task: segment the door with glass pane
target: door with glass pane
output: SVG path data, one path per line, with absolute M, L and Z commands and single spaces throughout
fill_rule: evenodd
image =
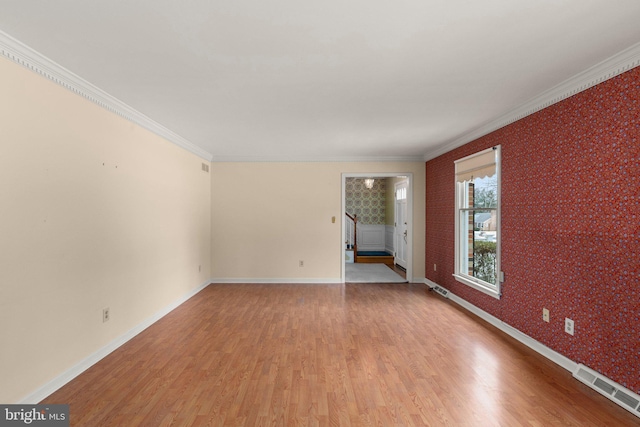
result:
M 394 263 L 406 269 L 407 265 L 408 233 L 409 233 L 407 221 L 407 193 L 408 181 L 405 180 L 396 184 L 395 189 L 395 246 L 394 250 L 395 252 Z

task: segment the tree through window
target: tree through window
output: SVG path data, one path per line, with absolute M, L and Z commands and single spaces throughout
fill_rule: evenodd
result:
M 500 240 L 499 220 L 500 206 L 500 145 L 456 161 L 456 264 L 454 276 L 457 280 L 483 292 L 498 298 L 500 294 L 499 268 Z

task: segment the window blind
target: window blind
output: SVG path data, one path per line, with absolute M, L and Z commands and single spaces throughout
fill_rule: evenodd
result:
M 459 182 L 470 181 L 477 178 L 482 178 L 492 176 L 496 173 L 496 150 L 491 148 L 470 156 L 466 157 L 455 162 L 456 176 L 456 181 Z

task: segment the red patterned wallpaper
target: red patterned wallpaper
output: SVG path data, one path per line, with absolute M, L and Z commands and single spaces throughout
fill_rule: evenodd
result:
M 587 365 L 640 395 L 640 66 L 430 161 L 426 165 L 426 277 L 572 360 Z M 454 160 L 497 144 L 502 144 L 502 269 L 505 274 L 502 299 L 496 300 L 453 280 L 454 255 Z M 564 333 L 564 317 L 575 320 L 575 336 Z M 550 309 L 551 321 L 545 324 L 542 319 L 542 307 Z

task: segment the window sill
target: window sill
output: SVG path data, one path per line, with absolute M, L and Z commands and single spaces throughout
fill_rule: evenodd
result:
M 494 287 L 490 287 L 469 279 L 467 277 L 455 274 L 452 274 L 457 281 L 462 283 L 481 292 L 500 300 L 501 295 L 500 290 L 500 286 L 499 284 Z

